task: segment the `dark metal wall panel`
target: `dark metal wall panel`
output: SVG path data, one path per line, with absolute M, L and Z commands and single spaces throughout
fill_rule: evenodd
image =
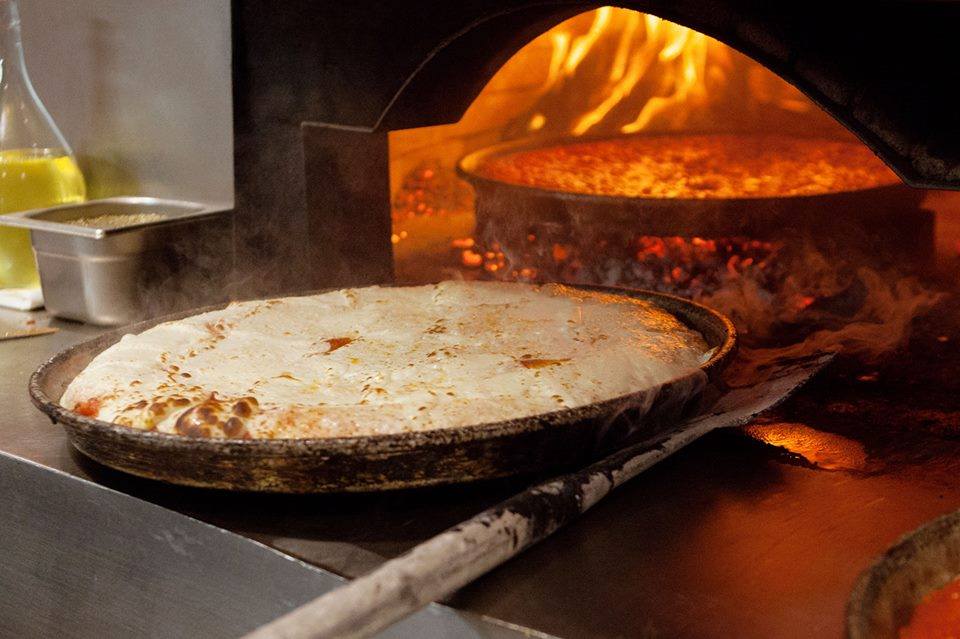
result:
M 372 133 L 305 123 L 302 129 L 304 149 L 308 230 L 313 263 L 311 288 L 350 286 L 390 282 L 393 278 L 388 140 L 386 131 Z

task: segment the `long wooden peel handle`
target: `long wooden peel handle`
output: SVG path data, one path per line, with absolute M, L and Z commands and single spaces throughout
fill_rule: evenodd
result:
M 545 483 L 518 495 L 420 544 L 407 553 L 385 563 L 374 571 L 312 601 L 249 634 L 248 639 L 286 639 L 368 637 L 426 605 L 455 591 L 563 526 L 602 498 L 615 486 L 604 470 L 592 474 L 579 473 Z M 695 433 L 684 431 L 674 435 L 659 447 L 631 457 L 630 470 L 619 473 L 620 480 L 625 481 L 680 448 Z M 607 466 L 609 459 L 594 467 Z
M 750 388 L 736 390 L 724 396 L 710 415 L 702 416 L 684 425 L 654 446 L 645 443 L 624 449 L 583 470 L 537 485 L 424 542 L 369 573 L 294 610 L 247 635 L 245 639 L 337 639 L 369 637 L 437 599 L 445 597 L 554 532 L 583 513 L 611 491 L 704 434 L 715 429 L 743 424 L 783 399 L 829 361 L 830 356 L 792 362 L 774 378 Z

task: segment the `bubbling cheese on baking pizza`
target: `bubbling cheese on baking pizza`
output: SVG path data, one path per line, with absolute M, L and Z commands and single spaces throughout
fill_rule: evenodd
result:
M 158 325 L 139 334 L 129 334 L 97 356 L 70 384 L 60 402 L 78 413 L 133 428 L 198 437 L 231 438 L 317 438 L 370 435 L 462 427 L 548 413 L 650 389 L 693 371 L 706 359 L 708 348 L 700 334 L 649 302 L 627 296 L 552 285 L 463 282 L 444 282 L 429 286 L 345 289 L 316 295 L 234 303 L 225 308 Z

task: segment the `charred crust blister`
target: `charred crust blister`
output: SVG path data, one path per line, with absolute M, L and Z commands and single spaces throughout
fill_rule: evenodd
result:
M 179 416 L 174 427 L 175 432 L 186 436 L 201 437 L 249 438 L 246 420 L 253 416 L 259 407 L 257 399 L 251 396 L 232 399 L 219 398 L 216 393 L 212 393 L 200 403 L 190 407 Z

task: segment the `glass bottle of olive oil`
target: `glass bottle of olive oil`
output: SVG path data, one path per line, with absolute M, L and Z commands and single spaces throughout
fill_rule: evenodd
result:
M 83 201 L 85 197 L 85 183 L 70 148 L 33 89 L 25 65 L 21 41 L 19 15 L 15 0 L 0 0 L 0 216 L 18 211 Z M 39 282 L 28 230 L 4 227 L 0 219 L 0 288 L 36 286 Z

